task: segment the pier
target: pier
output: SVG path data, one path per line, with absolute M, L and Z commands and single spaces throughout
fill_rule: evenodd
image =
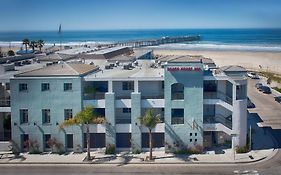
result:
M 198 35 L 196 36 L 187 36 L 169 37 L 163 37 L 159 39 L 153 39 L 143 40 L 139 40 L 127 41 L 114 43 L 110 44 L 106 44 L 106 46 L 112 47 L 119 46 L 123 46 L 136 47 L 134 48 L 140 47 L 151 46 L 155 46 L 163 44 L 176 43 L 180 43 L 194 41 L 198 41 L 202 38 Z

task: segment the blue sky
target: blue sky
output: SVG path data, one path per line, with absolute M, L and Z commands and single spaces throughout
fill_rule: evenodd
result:
M 0 31 L 23 30 L 56 30 L 61 22 L 64 30 L 89 30 L 112 29 L 135 29 L 168 28 L 281 28 L 281 0 L 1 0 L 0 4 L 1 6 L 0 14 L 1 18 L 0 27 Z

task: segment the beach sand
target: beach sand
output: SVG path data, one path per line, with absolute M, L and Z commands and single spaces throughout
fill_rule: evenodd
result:
M 160 55 L 201 55 L 213 59 L 217 66 L 238 65 L 245 67 L 247 69 L 251 70 L 268 71 L 274 73 L 281 74 L 281 52 L 261 52 L 239 51 L 202 51 L 180 50 L 169 50 L 155 49 L 154 52 L 155 55 L 159 54 Z

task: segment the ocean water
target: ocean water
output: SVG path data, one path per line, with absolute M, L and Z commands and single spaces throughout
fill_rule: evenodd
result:
M 79 31 L 64 31 L 60 34 L 56 31 L 45 31 L 15 32 L 0 32 L 0 46 L 20 46 L 22 38 L 28 38 L 31 40 L 43 39 L 47 45 L 59 44 L 61 40 L 63 45 L 77 45 L 101 43 L 108 43 L 120 41 L 138 40 L 147 39 L 155 39 L 167 36 L 197 35 L 200 35 L 202 39 L 201 41 L 182 43 L 168 44 L 159 46 L 155 46 L 152 48 L 166 48 L 179 49 L 202 50 L 230 50 L 253 51 L 268 51 L 281 52 L 281 29 L 160 29 L 150 30 L 113 30 Z

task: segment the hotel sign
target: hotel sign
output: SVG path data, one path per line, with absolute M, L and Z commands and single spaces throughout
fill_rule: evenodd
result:
M 201 71 L 201 68 L 199 67 L 183 66 L 185 67 L 175 66 L 171 66 L 173 67 L 167 67 L 167 70 L 171 72 L 182 71 L 193 71 L 197 72 Z

